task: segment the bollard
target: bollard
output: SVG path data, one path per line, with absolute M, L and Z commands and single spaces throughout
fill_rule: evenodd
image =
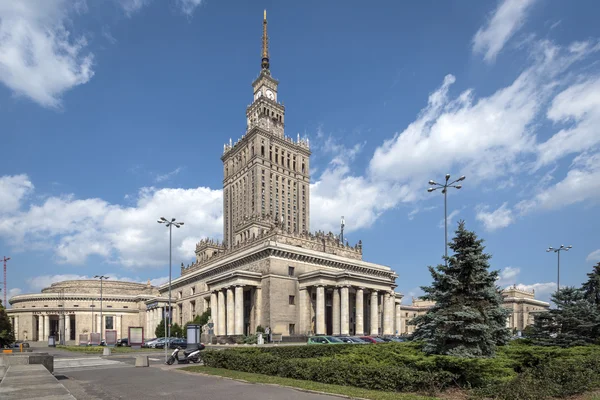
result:
M 148 356 L 137 355 L 135 359 L 135 367 L 148 367 L 149 365 L 149 363 Z
M 109 347 L 104 347 L 103 350 L 103 356 L 110 356 L 111 354 L 111 348 Z

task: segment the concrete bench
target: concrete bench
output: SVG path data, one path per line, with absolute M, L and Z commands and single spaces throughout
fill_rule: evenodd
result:
M 10 364 L 6 370 L 4 377 L 0 383 L 0 398 L 3 400 L 26 400 L 42 399 L 65 400 L 75 400 L 75 397 L 49 372 L 44 365 L 38 364 L 26 364 L 18 365 Z

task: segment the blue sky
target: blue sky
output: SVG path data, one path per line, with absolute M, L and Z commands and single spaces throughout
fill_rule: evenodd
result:
M 600 217 L 600 27 L 595 20 L 599 10 L 595 1 L 561 2 L 514 0 L 479 2 L 316 1 L 122 0 L 87 1 L 53 0 L 0 1 L 0 255 L 10 256 L 7 284 L 11 295 L 37 291 L 57 280 L 105 274 L 120 279 L 160 282 L 168 275 L 168 232 L 155 222 L 158 216 L 175 217 L 187 224 L 174 233 L 174 265 L 191 263 L 198 239 L 221 236 L 222 145 L 245 132 L 245 108 L 252 100 L 251 82 L 259 74 L 262 9 L 268 10 L 272 75 L 280 81 L 279 98 L 286 106 L 286 135 L 309 137 L 312 149 L 311 229 L 338 230 L 340 215 L 346 216 L 346 235 L 353 244 L 362 238 L 365 260 L 388 265 L 398 273 L 398 290 L 407 295 L 406 303 L 432 280 L 426 267 L 440 263 L 443 252 L 443 196 L 439 193 L 427 193 L 428 179 L 441 180 L 446 173 L 467 176 L 462 190 L 448 193 L 451 234 L 461 218 L 485 240 L 493 268 L 502 271 L 499 285 L 521 284 L 545 300 L 556 285 L 556 255 L 544 252 L 547 247 L 573 244 L 573 249 L 561 256 L 561 285 L 579 285 L 600 257 L 600 242 L 596 224 Z

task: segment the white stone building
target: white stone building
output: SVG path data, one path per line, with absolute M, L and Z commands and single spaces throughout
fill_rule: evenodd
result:
M 106 330 L 114 330 L 117 334 L 117 339 L 128 337 L 128 327 L 146 327 L 146 301 L 159 295 L 157 289 L 149 284 L 104 280 L 101 295 L 100 280 L 70 280 L 55 283 L 36 294 L 25 294 L 12 297 L 9 301 L 12 307 L 6 310 L 12 324 L 17 340 L 46 342 L 52 334 L 59 342 L 62 329 L 63 322 L 66 342 L 79 344 L 79 334 L 99 333 L 102 328 L 102 337 L 106 338 Z

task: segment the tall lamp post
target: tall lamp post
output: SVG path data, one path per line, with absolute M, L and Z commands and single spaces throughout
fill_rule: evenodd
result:
M 108 279 L 110 278 L 108 276 L 100 275 L 95 275 L 94 278 L 100 279 L 100 286 L 101 290 L 100 297 L 100 329 L 101 337 L 100 344 L 102 344 L 103 338 L 103 324 L 104 326 L 103 319 L 103 280 Z
M 169 292 L 168 315 L 168 326 L 167 323 L 167 316 L 165 316 L 165 341 L 164 345 L 165 353 L 165 363 L 168 359 L 168 338 L 170 338 L 171 318 L 171 294 L 172 260 L 172 226 L 179 228 L 184 225 L 184 222 L 176 222 L 176 218 L 172 218 L 170 222 L 165 217 L 161 217 L 157 222 L 161 224 L 165 224 L 169 229 Z
M 563 251 L 567 251 L 572 248 L 572 245 L 566 246 L 562 245 L 558 248 L 554 248 L 550 246 L 546 251 L 549 252 L 555 252 L 557 255 L 557 292 L 559 291 L 560 287 L 560 252 Z
M 438 183 L 432 180 L 429 181 L 429 185 L 433 185 L 428 190 L 428 192 L 432 192 L 438 189 L 442 189 L 442 193 L 444 194 L 444 217 L 445 239 L 445 265 L 448 266 L 447 256 L 448 258 L 447 248 L 448 244 L 447 231 L 447 188 L 452 187 L 457 189 L 461 189 L 462 185 L 457 183 L 462 181 L 466 178 L 463 176 L 451 182 L 450 181 L 450 174 L 445 174 L 445 183 L 443 184 Z

